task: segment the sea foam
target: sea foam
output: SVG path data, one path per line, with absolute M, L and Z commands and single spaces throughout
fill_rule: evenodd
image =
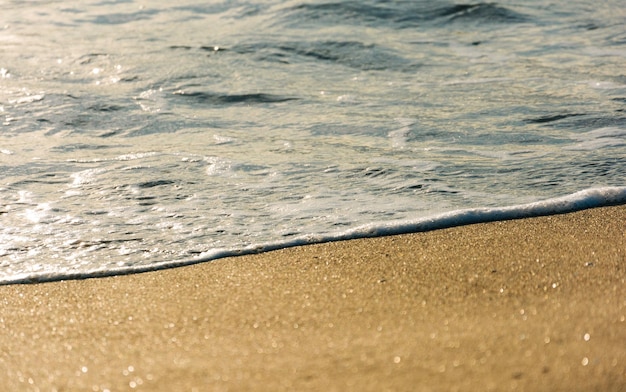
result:
M 583 190 L 569 195 L 526 204 L 495 208 L 480 208 L 462 209 L 417 219 L 377 224 L 373 223 L 328 235 L 304 235 L 285 241 L 269 242 L 251 245 L 241 248 L 231 248 L 211 249 L 191 259 L 160 262 L 146 266 L 132 266 L 114 269 L 94 270 L 89 272 L 67 273 L 24 274 L 0 281 L 0 285 L 4 284 L 35 283 L 75 279 L 82 279 L 131 274 L 165 269 L 207 262 L 221 258 L 254 254 L 287 248 L 321 243 L 422 232 L 480 223 L 527 218 L 568 213 L 593 208 L 626 204 L 626 187 L 603 187 Z

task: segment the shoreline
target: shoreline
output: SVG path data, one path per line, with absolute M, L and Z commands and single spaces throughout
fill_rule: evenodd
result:
M 24 274 L 0 281 L 0 285 L 25 284 L 34 284 L 68 280 L 77 280 L 135 274 L 176 268 L 214 261 L 222 258 L 246 256 L 296 247 L 335 242 L 419 233 L 484 223 L 533 218 L 571 213 L 593 208 L 617 206 L 626 206 L 626 187 L 603 187 L 585 189 L 571 194 L 526 204 L 499 207 L 460 209 L 411 220 L 395 222 L 388 225 L 364 225 L 353 228 L 347 231 L 326 236 L 312 235 L 299 236 L 284 242 L 271 242 L 251 245 L 238 249 L 214 249 L 195 259 L 168 261 L 126 268 L 99 270 L 87 272 L 69 272 L 64 275 L 36 274 L 32 275 Z
M 626 205 L 589 209 L 572 213 L 468 225 L 419 233 L 314 244 L 237 257 L 229 257 L 183 267 L 112 277 L 0 286 L 2 309 L 0 317 L 0 390 L 110 390 L 457 390 L 619 390 L 624 388 L 626 325 Z

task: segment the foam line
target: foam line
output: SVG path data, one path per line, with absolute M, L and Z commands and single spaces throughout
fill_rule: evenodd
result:
M 281 241 L 252 245 L 238 249 L 213 249 L 203 253 L 197 258 L 186 260 L 167 261 L 146 266 L 130 267 L 117 269 L 97 270 L 86 273 L 26 274 L 0 281 L 0 285 L 13 284 L 38 283 L 65 280 L 95 278 L 138 273 L 160 270 L 206 262 L 226 257 L 254 254 L 292 247 L 319 243 L 421 232 L 472 224 L 543 216 L 573 212 L 593 208 L 626 204 L 626 187 L 605 187 L 587 189 L 565 196 L 532 203 L 505 207 L 463 209 L 423 218 L 399 222 L 377 224 L 373 223 L 330 235 L 305 235 L 286 241 Z

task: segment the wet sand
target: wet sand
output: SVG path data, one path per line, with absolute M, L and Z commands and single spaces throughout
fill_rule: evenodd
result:
M 126 276 L 26 285 L 0 286 L 0 391 L 84 391 L 333 390 L 408 391 L 450 390 L 626 391 L 626 205 L 553 216 L 473 225 L 423 233 L 307 246 L 210 262 L 182 268 Z

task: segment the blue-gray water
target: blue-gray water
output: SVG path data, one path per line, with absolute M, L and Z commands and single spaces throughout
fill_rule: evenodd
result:
M 568 195 L 584 189 L 626 186 L 626 8 L 621 1 L 501 1 L 493 4 L 438 1 L 130 1 L 14 1 L 3 1 L 0 23 L 0 281 L 13 281 L 23 276 L 52 278 L 206 258 L 214 249 L 239 249 L 259 243 L 284 243 L 307 235 L 331 239 L 362 226 L 385 227 L 461 209 L 513 206 Z

